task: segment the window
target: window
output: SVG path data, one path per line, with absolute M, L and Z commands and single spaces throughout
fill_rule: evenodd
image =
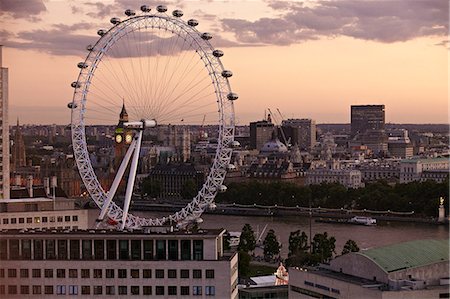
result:
M 205 286 L 205 295 L 208 296 L 215 296 L 215 286 Z
M 151 269 L 143 269 L 143 278 L 151 278 L 152 276 Z
M 139 295 L 140 291 L 139 293 L 140 289 L 139 291 L 139 286 L 131 286 L 131 294 L 134 295 Z
M 42 294 L 42 289 L 40 285 L 33 285 L 32 288 L 32 294 L 36 295 L 40 294 L 38 295 Z
M 203 260 L 203 240 L 195 240 L 193 241 L 194 253 L 194 260 Z
M 67 240 L 59 240 L 57 241 L 58 249 L 58 259 L 61 260 L 66 260 L 68 257 L 68 251 L 67 253 L 68 248 L 67 244 Z
M 53 294 L 53 286 L 51 285 L 47 285 L 45 286 L 44 287 L 44 293 L 47 294 Z
M 16 224 L 17 223 L 17 219 L 15 218 L 11 218 L 11 224 Z
M 102 269 L 94 269 L 93 272 L 93 278 L 102 278 Z
M 156 243 L 156 259 L 161 260 L 165 260 L 166 258 L 166 240 L 157 240 Z
M 92 258 L 92 240 L 82 240 L 82 259 L 87 260 L 93 259 Z
M 7 258 L 7 240 L 5 239 L 0 239 L 0 260 L 6 260 Z
M 106 278 L 114 278 L 114 269 L 106 269 Z
M 17 294 L 17 286 L 15 285 L 8 285 L 8 294 Z
M 141 240 L 131 240 L 131 259 L 134 260 L 141 260 Z
M 189 286 L 182 286 L 181 285 L 180 290 L 181 295 L 189 295 L 189 290 L 190 290 Z
M 106 290 L 104 291 L 106 291 L 106 295 L 115 295 L 115 286 L 106 286 Z
M 104 241 L 102 240 L 94 240 L 94 256 L 95 260 L 104 260 Z
M 25 219 L 21 217 L 20 219 L 19 217 L 19 223 L 21 223 L 21 224 L 25 222 L 24 220 Z
M 202 270 L 200 269 L 194 269 L 193 272 L 193 278 L 199 279 L 202 278 Z
M 94 295 L 102 295 L 103 291 L 103 289 L 101 285 L 99 286 L 94 286 L 93 289 Z
M 17 272 L 16 269 L 8 269 L 8 277 L 11 278 L 15 278 L 17 276 Z
M 181 240 L 181 260 L 191 260 L 191 240 Z
M 168 278 L 177 278 L 177 270 L 175 269 L 169 269 L 168 272 Z
M 22 259 L 26 260 L 30 260 L 31 258 L 31 240 L 22 240 Z
M 10 240 L 9 243 L 9 256 L 11 260 L 16 260 L 20 258 L 19 247 L 19 240 Z
M 53 278 L 53 269 L 44 269 L 44 277 L 47 278 Z
M 34 240 L 33 244 L 34 254 L 34 260 L 42 260 L 43 258 L 43 240 Z
M 78 269 L 69 269 L 69 278 L 78 278 Z
M 66 286 L 64 285 L 57 285 L 56 288 L 56 294 L 59 295 L 65 295 L 66 293 Z
M 118 294 L 121 295 L 127 295 L 127 286 L 119 286 L 118 289 Z
M 171 260 L 178 260 L 178 240 L 169 240 L 168 243 L 168 259 Z
M 81 294 L 84 295 L 90 295 L 90 286 L 81 286 Z
M 155 277 L 158 278 L 164 278 L 164 270 L 162 269 L 156 269 L 155 272 Z
M 107 240 L 107 259 L 110 260 L 116 260 L 117 258 L 117 244 L 116 240 Z
M 77 215 L 73 215 L 72 217 L 72 221 L 77 222 L 78 220 L 78 216 Z
M 145 240 L 144 239 L 143 244 L 144 249 L 143 247 L 144 254 L 143 259 L 146 260 L 152 260 L 153 258 L 153 240 Z
M 5 294 L 6 293 L 5 286 L 6 285 L 0 285 L 0 294 Z
M 70 259 L 73 260 L 79 260 L 80 258 L 80 240 L 70 240 Z
M 139 269 L 131 269 L 130 274 L 131 274 L 131 278 L 139 278 Z
M 183 278 L 189 278 L 189 270 L 187 269 L 183 269 L 181 270 L 180 271 L 180 277 Z
M 35 278 L 40 278 L 41 276 L 41 269 L 32 269 L 32 277 Z
M 29 276 L 29 270 L 27 269 L 20 269 L 20 277 L 23 278 L 28 278 Z
M 27 285 L 21 285 L 20 288 L 20 294 L 29 294 L 30 290 L 29 291 L 29 286 Z
M 125 269 L 118 269 L 118 278 L 126 278 L 127 276 L 127 270 Z
M 90 278 L 90 269 L 81 269 L 81 278 Z
M 57 218 L 57 222 L 63 222 L 63 217 L 62 216 L 58 216 Z
M 200 286 L 193 286 L 193 295 L 202 295 L 202 287 Z
M 177 295 L 177 287 L 175 286 L 168 286 L 168 295 Z
M 70 222 L 70 216 L 65 216 L 65 222 Z
M 4 278 L 5 276 L 5 269 L 0 269 L 0 278 Z
M 9 219 L 8 218 L 4 218 L 3 220 L 3 224 L 9 224 Z
M 128 260 L 129 256 L 129 244 L 128 240 L 119 240 L 119 259 L 124 260 Z
M 76 285 L 69 285 L 69 295 L 78 295 L 78 286 Z
M 48 218 L 46 217 L 42 217 L 42 221 L 43 223 L 47 223 L 48 222 Z
M 152 295 L 152 287 L 150 286 L 143 286 L 143 295 Z
M 206 278 L 214 279 L 212 278 L 214 278 L 214 274 L 215 274 L 213 269 L 208 269 L 204 272 L 206 272 L 205 275 L 206 273 Z
M 56 259 L 55 244 L 55 240 L 47 240 L 45 241 L 46 249 L 46 259 L 48 260 L 52 259 Z
M 155 289 L 155 294 L 158 295 L 164 295 L 164 286 L 156 286 Z
M 65 269 L 57 269 L 57 278 L 65 278 Z

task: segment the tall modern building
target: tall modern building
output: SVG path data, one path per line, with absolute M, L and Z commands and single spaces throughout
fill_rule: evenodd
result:
M 290 119 L 282 121 L 282 128 L 285 133 L 286 137 L 290 142 L 292 145 L 297 144 L 300 149 L 305 150 L 310 150 L 316 143 L 316 125 L 315 120 L 309 119 Z
M 3 67 L 2 60 L 2 45 L 0 45 L 0 126 L 1 130 L 0 139 L 0 154 L 1 158 L 0 169 L 0 198 L 10 198 L 10 166 L 9 133 L 8 110 L 8 69 Z
M 351 136 L 352 140 L 360 144 L 367 145 L 369 149 L 376 153 L 387 151 L 387 136 L 385 130 L 385 105 L 351 105 Z
M 17 123 L 13 141 L 12 150 L 12 171 L 26 166 L 26 153 L 24 141 L 19 123 L 19 119 L 17 119 Z
M 273 131 L 274 131 L 274 125 L 271 121 L 270 116 L 269 114 L 268 120 L 264 120 L 250 123 L 250 148 L 252 149 L 256 149 L 260 150 L 264 144 L 271 140 Z

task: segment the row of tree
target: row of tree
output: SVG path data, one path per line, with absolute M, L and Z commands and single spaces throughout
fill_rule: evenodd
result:
M 447 180 L 443 183 L 438 183 L 434 181 L 418 182 L 413 182 L 406 184 L 397 184 L 393 187 L 384 181 L 367 184 L 365 188 L 353 189 L 347 189 L 343 185 L 335 183 L 305 186 L 300 186 L 290 183 L 278 182 L 270 183 L 250 182 L 229 184 L 227 192 L 218 194 L 216 202 L 229 203 L 292 206 L 307 206 L 329 208 L 345 208 L 398 211 L 415 211 L 416 214 L 425 216 L 436 217 L 438 212 L 439 198 L 444 197 L 444 205 L 448 216 L 449 181 Z

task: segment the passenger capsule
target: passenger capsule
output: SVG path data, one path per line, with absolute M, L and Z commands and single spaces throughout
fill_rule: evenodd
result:
M 77 64 L 78 68 L 83 69 L 88 67 L 88 64 L 84 62 L 80 62 Z
M 189 21 L 188 19 L 188 25 L 194 27 L 198 25 L 199 23 L 198 21 L 194 19 L 190 19 Z
M 75 81 L 71 83 L 71 87 L 76 88 L 80 88 L 81 86 L 81 84 L 79 82 Z
M 206 32 L 202 34 L 201 37 L 201 38 L 205 40 L 209 40 L 212 39 L 212 35 L 209 33 Z
M 234 93 L 230 93 L 228 94 L 227 95 L 227 99 L 231 101 L 237 100 L 239 98 L 238 95 L 239 94 Z
M 227 191 L 227 187 L 224 185 L 222 185 L 218 187 L 218 192 L 223 193 Z
M 222 57 L 224 54 L 225 53 L 221 50 L 215 50 L 211 53 L 213 53 L 213 56 L 218 57 Z
M 209 206 L 209 210 L 215 210 L 217 207 L 218 206 L 214 203 L 210 203 Z
M 225 71 L 221 71 L 223 72 L 221 73 L 223 77 L 228 78 L 232 76 L 233 74 L 232 72 L 228 70 L 223 70 Z
M 100 36 L 104 36 L 105 35 L 107 31 L 103 29 L 101 29 L 97 31 L 97 34 Z
M 150 7 L 146 5 L 142 5 L 140 8 L 142 12 L 150 12 L 151 10 L 151 8 Z
M 229 164 L 227 167 L 228 170 L 235 170 L 236 168 L 237 167 L 233 164 Z
M 110 19 L 110 22 L 115 25 L 121 22 L 119 18 L 115 17 L 114 17 Z
M 183 16 L 183 12 L 180 10 L 174 10 L 172 13 L 172 14 L 174 17 L 178 17 L 178 18 Z
M 198 225 L 199 224 L 203 223 L 203 219 L 202 218 L 199 218 L 195 219 L 195 221 Z
M 128 9 L 125 11 L 125 15 L 129 16 L 133 16 L 136 15 L 135 11 L 130 9 Z
M 232 148 L 236 148 L 240 147 L 240 143 L 237 141 L 235 140 L 231 142 L 230 145 Z
M 90 44 L 85 48 L 89 51 L 92 51 L 94 48 L 94 46 Z
M 160 6 L 156 6 L 158 7 L 156 8 L 158 12 L 162 13 L 167 11 L 167 6 L 163 5 L 158 5 Z
M 67 106 L 69 109 L 73 109 L 77 108 L 77 104 L 73 103 L 74 102 L 69 102 L 67 105 Z

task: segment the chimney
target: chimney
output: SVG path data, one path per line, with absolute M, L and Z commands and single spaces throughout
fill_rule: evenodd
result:
M 50 181 L 49 177 L 45 177 L 44 180 L 44 187 L 46 195 L 49 196 L 50 194 Z
M 21 186 L 21 176 L 22 175 L 18 174 L 16 175 L 15 176 L 15 185 L 17 186 Z
M 30 199 L 31 198 L 33 197 L 33 175 L 32 177 L 31 175 L 27 177 L 27 187 Z

